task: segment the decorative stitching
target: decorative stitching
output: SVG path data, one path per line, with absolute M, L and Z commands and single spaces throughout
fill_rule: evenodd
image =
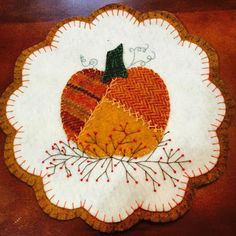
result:
M 90 141 L 90 149 L 86 149 L 85 152 L 90 155 L 94 156 L 95 158 L 102 157 L 107 157 L 107 153 L 105 153 L 100 149 L 92 145 L 91 141 L 92 135 L 96 134 L 96 139 L 102 147 L 107 148 L 107 152 L 113 152 L 117 155 L 122 155 L 125 153 L 126 156 L 132 156 L 132 150 L 135 146 L 140 144 L 137 142 L 137 138 L 142 141 L 142 149 L 135 153 L 135 157 L 143 156 L 143 155 L 148 153 L 156 147 L 162 138 L 163 134 L 163 130 L 161 128 L 157 129 L 150 129 L 148 124 L 141 119 L 136 119 L 136 117 L 124 110 L 122 106 L 117 106 L 117 103 L 114 103 L 105 98 L 104 97 L 93 112 L 89 119 L 86 123 L 83 129 L 77 137 L 76 144 L 77 142 L 78 147 L 83 148 L 81 145 L 87 145 Z M 110 142 L 116 145 L 120 142 L 124 144 L 121 151 L 119 148 L 114 149 Z M 115 128 L 120 122 L 120 132 Z M 127 150 L 123 154 L 123 149 Z M 125 130 L 121 129 L 125 126 Z M 129 134 L 133 134 L 132 135 L 128 137 Z M 123 142 L 125 137 L 125 144 Z
M 86 58 L 82 55 L 80 55 L 80 60 L 83 67 L 87 67 L 92 68 L 96 67 L 97 63 L 98 65 L 98 60 L 94 58 L 93 58 L 89 60 L 85 59 Z
M 10 169 L 16 176 L 20 177 L 23 181 L 28 182 L 31 186 L 33 181 L 37 183 L 34 188 L 36 193 L 38 197 L 40 196 L 39 202 L 42 207 L 42 202 L 48 206 L 50 205 L 50 211 L 49 213 L 45 207 L 43 207 L 46 212 L 51 215 L 55 217 L 55 211 L 56 212 L 61 212 L 66 213 L 65 216 L 67 219 L 75 217 L 75 214 L 70 211 L 65 210 L 65 211 L 57 208 L 53 208 L 46 199 L 46 197 L 43 190 L 39 191 L 41 185 L 40 178 L 29 175 L 31 174 L 26 173 L 21 169 L 19 169 L 17 165 L 12 158 L 8 151 L 4 150 L 7 156 L 6 163 L 13 163 Z M 101 224 L 98 226 L 93 224 L 94 220 L 81 209 L 81 218 L 83 219 L 87 218 L 87 222 L 91 224 L 96 228 L 105 231 L 117 230 L 127 228 L 133 224 L 131 220 L 126 220 L 120 224 L 115 224 L 117 225 L 111 228 L 105 224 Z M 182 37 L 192 40 L 197 42 L 203 46 L 213 58 L 215 58 L 215 54 L 207 45 L 203 45 L 203 41 L 188 35 L 186 31 L 178 22 L 176 23 L 177 20 L 170 14 L 165 15 L 164 13 L 161 13 L 162 17 L 167 17 L 167 19 L 171 21 L 178 28 L 181 33 Z M 148 17 L 150 17 L 148 14 L 140 15 L 138 12 L 134 13 L 133 11 L 126 7 L 118 5 L 113 5 L 109 7 L 122 8 L 122 15 L 124 12 L 124 8 L 126 12 L 129 11 L 136 16 L 139 20 L 139 22 Z M 197 183 L 197 185 L 202 184 L 208 175 L 202 176 L 197 178 L 191 179 L 191 183 Z M 108 8 L 103 8 L 94 13 L 89 20 L 99 16 L 99 14 L 102 15 L 101 12 L 106 10 Z M 177 216 L 166 214 L 168 215 L 158 215 L 162 219 L 176 219 Z M 210 181 L 214 180 L 218 174 L 217 170 L 221 168 L 218 166 L 213 173 L 208 173 L 211 174 Z M 8 97 L 12 93 L 11 88 L 3 95 Z M 9 128 L 6 128 L 2 125 L 6 131 L 11 130 L 15 131 L 10 125 L 6 126 Z M 50 44 L 51 38 L 49 38 L 53 35 L 53 31 L 49 33 L 48 41 Z M 27 51 L 27 56 L 33 51 L 36 47 Z M 20 83 L 15 83 L 15 87 L 13 85 L 13 89 L 20 86 Z M 152 17 L 158 17 L 160 13 L 151 13 L 154 15 Z M 153 220 L 155 219 L 155 214 L 147 218 Z M 214 75 L 213 78 L 215 83 L 218 82 L 214 79 L 216 79 L 217 75 Z M 222 134 L 222 129 L 218 129 L 218 133 Z M 139 215 L 140 211 L 133 215 Z M 225 149 L 223 149 L 223 153 L 225 156 Z M 4 122 L 8 118 L 3 118 Z M 40 176 L 42 176 L 42 171 L 40 171 Z M 15 82 L 19 82 L 16 78 Z M 222 142 L 220 146 L 224 146 Z M 191 193 L 190 189 L 187 193 Z M 24 174 L 18 174 L 23 172 Z M 25 178 L 26 175 L 29 178 Z M 25 56 L 22 54 L 23 58 Z M 214 151 L 219 151 L 218 149 Z M 186 207 L 183 208 L 186 210 Z M 11 139 L 15 136 L 11 137 Z M 129 15 L 129 13 L 126 14 Z M 189 198 L 184 199 L 190 199 Z M 183 212 L 180 213 L 183 214 Z
M 149 69 L 142 67 L 136 67 L 128 70 L 129 75 L 127 79 L 125 80 L 118 78 L 112 81 L 106 93 L 106 97 L 118 101 L 126 107 L 126 109 L 131 109 L 132 113 L 137 113 L 143 116 L 143 118 L 146 122 L 150 122 L 153 127 L 165 129 L 169 115 L 170 110 L 169 95 L 166 87 L 164 83 L 160 77 L 156 73 Z
M 191 160 L 183 160 L 184 156 L 183 154 L 179 155 L 180 149 L 175 150 L 171 149 L 167 151 L 164 147 L 164 156 L 158 157 L 153 157 L 156 149 L 167 145 L 170 140 L 170 138 L 161 142 L 158 147 L 154 150 L 144 159 L 128 158 L 124 155 L 120 158 L 107 153 L 110 158 L 102 159 L 95 159 L 92 157 L 85 154 L 86 146 L 82 151 L 72 144 L 69 140 L 66 143 L 60 140 L 59 144 L 54 143 L 52 147 L 52 152 L 46 151 L 48 157 L 41 162 L 49 165 L 45 168 L 50 171 L 47 176 L 49 177 L 55 174 L 57 170 L 64 170 L 67 177 L 72 177 L 71 167 L 76 168 L 80 172 L 81 176 L 80 181 L 88 182 L 93 174 L 94 168 L 100 168 L 101 174 L 96 177 L 92 177 L 93 181 L 97 182 L 103 178 L 106 182 L 110 182 L 112 173 L 113 173 L 118 165 L 122 166 L 125 172 L 126 184 L 132 181 L 137 184 L 139 184 L 132 173 L 138 170 L 143 171 L 146 182 L 150 180 L 155 193 L 160 184 L 155 177 L 157 170 L 161 171 L 164 182 L 168 178 L 170 179 L 174 187 L 176 187 L 176 183 L 180 180 L 173 176 L 176 172 L 176 168 L 180 168 L 184 172 L 184 164 L 191 163 Z M 107 151 L 101 147 L 105 153 Z M 156 165 L 155 167 L 149 164 Z M 170 170 L 173 174 L 169 173 Z
M 156 56 L 155 52 L 149 49 L 149 44 L 146 44 L 146 47 L 140 47 L 140 46 L 133 48 L 129 48 L 129 51 L 133 54 L 132 56 L 132 60 L 128 67 L 126 68 L 128 68 L 137 64 L 141 65 L 139 66 L 144 66 L 148 63 L 156 58 Z M 142 59 L 145 54 L 145 61 Z M 148 49 L 151 52 L 149 53 L 148 54 Z

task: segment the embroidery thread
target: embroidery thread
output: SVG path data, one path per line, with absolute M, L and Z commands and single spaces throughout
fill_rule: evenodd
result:
M 229 97 L 225 93 L 221 93 L 222 83 L 218 78 L 217 67 L 218 69 L 217 58 L 215 52 L 208 44 L 198 37 L 190 36 L 184 28 L 172 15 L 165 12 L 154 12 L 141 14 L 124 6 L 113 5 L 98 10 L 91 15 L 86 21 L 76 18 L 61 22 L 57 31 L 54 30 L 49 32 L 48 40 L 24 51 L 17 61 L 15 69 L 16 70 L 14 83 L 7 89 L 3 95 L 3 105 L 1 121 L 1 125 L 8 136 L 5 148 L 5 161 L 11 172 L 34 188 L 36 194 L 40 204 L 44 211 L 51 216 L 58 219 L 70 219 L 80 216 L 96 229 L 107 232 L 126 229 L 132 226 L 136 222 L 142 219 L 150 220 L 156 222 L 163 222 L 177 219 L 189 209 L 193 190 L 204 183 L 208 183 L 216 179 L 223 169 L 225 159 L 226 151 L 224 140 L 225 131 L 228 126 L 228 114 L 226 115 L 226 108 L 225 103 L 229 104 Z M 203 73 L 199 77 L 207 88 L 205 92 L 214 94 L 216 108 L 215 112 L 219 112 L 215 120 L 214 111 L 210 114 L 206 112 L 205 120 L 201 120 L 201 115 L 194 126 L 198 128 L 199 122 L 206 122 L 209 117 L 209 125 L 210 129 L 204 131 L 213 135 L 210 140 L 214 148 L 212 155 L 208 156 L 208 150 L 205 144 L 199 141 L 198 144 L 205 148 L 206 152 L 202 152 L 202 158 L 193 155 L 198 146 L 191 146 L 190 149 L 192 164 L 186 167 L 185 171 L 178 171 L 178 175 L 180 180 L 175 190 L 173 190 L 168 176 L 166 176 L 167 182 L 162 182 L 162 188 L 157 192 L 161 195 L 152 198 L 153 204 L 148 200 L 152 190 L 146 191 L 143 197 L 136 199 L 136 195 L 131 190 L 129 194 L 125 191 L 123 196 L 121 191 L 123 188 L 113 188 L 118 182 L 110 181 L 113 182 L 106 186 L 114 191 L 104 191 L 99 184 L 93 184 L 97 192 L 95 196 L 91 196 L 91 206 L 86 206 L 87 192 L 76 195 L 74 189 L 80 185 L 77 176 L 71 168 L 69 161 L 66 163 L 71 171 L 75 179 L 73 187 L 67 186 L 68 178 L 61 178 L 59 183 L 61 188 L 56 188 L 54 181 L 43 182 L 46 178 L 45 168 L 33 160 L 31 162 L 32 155 L 22 154 L 20 149 L 14 147 L 17 145 L 28 145 L 24 138 L 36 138 L 32 124 L 37 124 L 38 118 L 37 114 L 32 113 L 32 121 L 28 128 L 26 121 L 24 126 L 20 126 L 20 118 L 16 111 L 18 106 L 24 113 L 29 111 L 34 104 L 40 112 L 49 112 L 44 107 L 48 108 L 52 105 L 51 100 L 41 103 L 41 99 L 35 99 L 38 104 L 27 103 L 25 99 L 20 99 L 15 103 L 19 96 L 24 96 L 26 90 L 29 95 L 33 97 L 42 90 L 33 87 L 38 83 L 32 83 L 31 86 L 24 85 L 32 79 L 31 74 L 38 73 L 39 79 L 41 76 L 41 69 L 35 65 L 39 65 L 37 56 L 41 53 L 42 47 L 47 54 L 48 49 L 55 50 L 60 47 L 60 43 L 65 38 L 60 36 L 66 31 L 69 35 L 71 29 L 79 27 L 85 29 L 89 27 L 91 34 L 96 26 L 93 21 L 98 20 L 103 24 L 103 18 L 108 17 L 112 17 L 116 14 L 121 18 L 129 19 L 132 24 L 136 27 L 143 24 L 148 37 L 148 26 L 144 19 L 149 19 L 150 25 L 155 25 L 155 29 L 162 28 L 162 34 L 171 35 L 177 47 L 187 46 L 189 50 L 196 51 L 193 56 L 198 58 L 202 63 L 202 69 Z M 126 211 L 124 207 L 116 207 L 115 203 L 112 209 L 104 210 L 104 215 L 103 217 L 101 206 L 106 206 L 106 201 L 111 195 L 126 206 L 131 211 Z M 179 130 L 186 143 L 179 143 L 185 153 L 189 149 L 188 134 Z M 41 82 L 46 92 L 52 92 L 47 85 L 47 82 L 54 77 L 46 76 Z M 135 190 L 143 191 L 142 172 L 138 173 L 137 178 L 140 183 Z M 58 69 L 54 63 L 50 63 L 50 57 L 46 57 L 48 67 L 46 69 L 54 71 Z M 53 127 L 54 123 L 49 119 L 45 122 L 49 122 L 47 126 L 41 125 L 41 129 L 47 135 L 47 127 Z M 44 138 L 38 138 L 37 141 L 41 146 L 50 145 Z M 128 198 L 137 203 L 137 208 L 132 205 L 121 201 Z M 104 204 L 97 205 L 93 197 L 101 196 L 100 201 L 104 200 Z M 113 176 L 109 164 L 107 172 L 110 178 Z M 53 101 L 58 101 L 56 94 L 62 95 L 59 91 L 52 97 Z M 188 80 L 183 77 L 183 86 L 188 86 Z M 125 164 L 131 173 L 135 173 L 133 169 L 126 163 Z M 58 192 L 62 193 L 67 188 L 66 194 L 61 198 Z M 58 80 L 58 85 L 64 86 L 64 80 Z M 58 144 L 59 150 L 63 149 L 64 143 Z M 167 154 L 174 152 L 167 148 L 165 150 Z M 106 171 L 100 179 L 106 180 Z M 173 65 L 175 65 L 175 55 L 173 52 Z M 175 177 L 170 167 L 168 172 Z M 160 178 L 161 171 L 158 168 L 158 178 Z M 173 101 L 178 98 L 172 93 Z M 174 78 L 171 83 L 179 83 Z M 121 169 L 122 163 L 120 162 L 117 168 Z M 221 124 L 225 115 L 227 120 Z M 182 109 L 188 109 L 183 103 Z M 54 146 L 53 153 L 49 153 L 54 155 L 56 150 Z M 53 171 L 53 168 L 48 168 L 48 172 Z M 174 126 L 170 129 L 178 128 L 178 125 Z M 159 150 L 164 153 L 163 146 Z M 174 156 L 169 160 L 177 160 Z M 87 177 L 84 178 L 82 185 L 86 181 Z M 55 91 L 60 87 L 55 85 Z M 90 177 L 94 177 L 94 172 L 92 172 Z M 191 63 L 191 60 L 186 60 L 187 63 Z M 173 141 L 173 145 L 175 144 L 176 136 Z M 49 164 L 50 158 L 45 161 Z M 100 166 L 98 163 L 94 170 Z M 60 166 L 58 166 L 56 171 L 60 170 Z M 165 194 L 160 194 L 162 189 Z M 224 97 L 228 99 L 224 103 Z M 176 108 L 174 102 L 172 108 Z M 179 115 L 183 115 L 178 109 Z M 153 163 L 153 167 L 159 164 Z M 141 161 L 141 159 L 134 160 L 132 161 Z M 120 174 L 118 171 L 113 174 Z M 54 36 L 58 38 L 56 42 Z M 195 70 L 191 72 L 195 75 Z M 190 100 L 192 96 L 187 96 Z M 191 109 L 186 111 L 191 113 Z M 193 122 L 190 118 L 188 122 Z M 32 127 L 34 132 L 30 132 Z M 26 134 L 21 136 L 21 132 Z M 109 157 L 105 162 L 109 162 Z M 93 163 L 87 167 L 92 167 Z M 180 166 L 176 163 L 176 168 Z M 86 102 L 91 100 L 84 99 Z M 160 164 L 164 167 L 165 163 Z M 197 103 L 198 100 L 192 100 Z M 90 164 L 85 161 L 84 164 Z M 102 169 L 101 175 L 105 169 Z M 90 181 L 96 180 L 96 177 Z M 91 207 L 94 209 L 90 212 Z M 140 26 L 140 34 L 142 30 Z M 175 89 L 179 89 L 177 85 Z M 191 129 L 189 133 L 193 133 Z M 113 159 L 113 163 L 117 161 Z M 132 212 L 137 209 L 134 214 Z M 153 155 L 158 160 L 157 156 Z M 76 168 L 78 163 L 75 163 Z M 168 48 L 168 41 L 166 45 Z
M 49 177 L 55 174 L 57 170 L 64 170 L 67 177 L 71 177 L 72 173 L 71 168 L 75 167 L 81 176 L 80 181 L 88 182 L 95 168 L 100 168 L 101 174 L 92 179 L 97 182 L 103 178 L 107 182 L 111 182 L 111 176 L 115 169 L 118 165 L 122 166 L 125 172 L 126 183 L 132 181 L 136 184 L 138 184 L 137 180 L 134 176 L 134 172 L 138 170 L 143 171 L 146 183 L 150 180 L 155 193 L 158 187 L 160 187 L 160 183 L 155 176 L 159 170 L 164 181 L 168 178 L 170 179 L 174 187 L 176 187 L 176 183 L 180 181 L 175 175 L 178 167 L 183 171 L 185 170 L 184 165 L 192 161 L 184 159 L 184 154 L 180 154 L 180 149 L 167 149 L 165 148 L 172 139 L 168 139 L 162 140 L 156 148 L 144 159 L 139 159 L 132 157 L 129 158 L 125 157 L 125 153 L 121 158 L 117 157 L 107 151 L 107 147 L 100 146 L 96 139 L 96 132 L 93 133 L 88 135 L 92 141 L 87 143 L 82 150 L 81 150 L 70 141 L 65 142 L 59 140 L 59 144 L 55 143 L 51 147 L 52 152 L 46 151 L 48 157 L 41 162 L 49 165 L 45 168 L 50 171 L 47 177 Z M 85 150 L 90 148 L 90 143 L 94 144 L 105 152 L 109 158 L 105 158 L 97 159 L 85 154 Z M 165 155 L 156 157 L 154 154 L 157 148 L 161 148 L 162 147 Z M 142 142 L 134 141 L 137 145 L 133 152 L 134 153 L 142 149 Z M 114 150 L 121 147 L 123 143 L 119 143 L 116 147 L 111 137 L 111 143 L 114 147 Z M 167 131 L 164 136 L 170 133 Z
M 153 51 L 149 49 L 149 44 L 145 44 L 147 45 L 144 47 L 139 46 L 134 48 L 130 48 L 129 50 L 132 54 L 132 60 L 128 68 L 135 65 L 146 66 L 146 64 L 155 59 L 156 57 L 156 53 Z
M 98 63 L 98 60 L 94 58 L 93 58 L 89 60 L 85 59 L 86 58 L 82 55 L 80 55 L 80 59 L 82 66 L 87 68 L 87 67 L 91 68 L 95 68 Z

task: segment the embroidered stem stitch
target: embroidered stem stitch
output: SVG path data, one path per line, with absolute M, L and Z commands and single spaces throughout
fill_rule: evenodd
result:
M 178 167 L 183 171 L 185 170 L 184 165 L 191 162 L 191 160 L 186 160 L 183 154 L 180 153 L 180 149 L 172 150 L 174 149 L 166 149 L 167 144 L 172 140 L 166 139 L 160 142 L 158 146 L 144 159 L 139 159 L 132 157 L 129 158 L 125 157 L 125 149 L 123 156 L 119 157 L 113 155 L 114 151 L 110 154 L 107 150 L 107 146 L 103 147 L 96 141 L 96 131 L 93 136 L 89 134 L 91 141 L 86 144 L 82 150 L 78 149 L 69 139 L 67 142 L 61 141 L 52 145 L 52 152 L 46 151 L 48 157 L 41 162 L 49 165 L 45 168 L 49 170 L 48 177 L 55 174 L 57 170 L 64 170 L 67 177 L 72 177 L 71 167 L 76 167 L 81 176 L 80 181 L 88 182 L 95 168 L 100 168 L 101 174 L 92 179 L 97 182 L 102 179 L 110 183 L 112 174 L 118 165 L 122 166 L 125 172 L 126 183 L 132 181 L 138 185 L 138 181 L 134 176 L 134 171 L 142 171 L 146 182 L 151 182 L 154 192 L 156 192 L 157 187 L 160 187 L 160 181 L 155 177 L 158 171 L 162 174 L 163 181 L 164 180 L 170 179 L 174 187 L 179 180 L 175 175 Z M 86 154 L 85 155 L 85 150 L 90 148 L 90 143 L 95 145 L 107 154 L 107 158 L 97 159 Z M 111 142 L 115 150 L 121 147 L 125 143 L 125 138 L 119 144 L 115 145 L 111 137 Z M 164 156 L 156 156 L 155 153 L 156 149 L 162 147 L 164 152 Z M 133 151 L 134 154 L 142 149 L 142 143 L 140 142 Z M 165 136 L 170 133 L 168 131 Z M 132 134 L 127 134 L 127 136 Z
M 145 65 L 156 58 L 156 53 L 153 51 L 149 49 L 149 44 L 145 44 L 147 45 L 144 47 L 139 46 L 134 48 L 130 48 L 129 50 L 132 54 L 132 60 L 128 68 L 130 67 L 138 64 L 140 66 L 147 66 Z
M 129 48 L 129 51 L 132 55 L 132 59 L 130 63 L 127 67 L 128 68 L 135 65 L 141 66 L 145 66 L 151 61 L 156 59 L 156 53 L 152 50 L 149 48 L 149 44 L 146 43 L 144 47 L 138 46 L 133 48 Z M 98 63 L 98 59 L 94 58 L 88 59 L 86 59 L 84 55 L 80 55 L 80 61 L 83 67 L 88 68 L 94 68 L 96 67 Z
M 45 41 L 23 51 L 16 63 L 13 84 L 6 89 L 1 98 L 1 126 L 7 135 L 5 150 L 5 161 L 10 171 L 19 178 L 33 187 L 40 205 L 46 213 L 52 217 L 65 220 L 80 217 L 94 228 L 105 232 L 118 231 L 130 228 L 135 223 L 143 219 L 155 222 L 163 222 L 175 220 L 184 214 L 190 207 L 194 189 L 215 180 L 223 170 L 228 147 L 225 142 L 226 130 L 228 126 L 231 99 L 223 90 L 222 82 L 218 77 L 218 60 L 215 51 L 203 40 L 198 37 L 191 36 L 172 14 L 165 12 L 151 12 L 142 14 L 125 6 L 119 5 L 110 5 L 96 11 L 89 17 L 75 17 L 59 23 L 49 34 Z M 82 56 L 85 49 L 94 52 L 99 46 L 102 51 L 109 46 L 106 40 L 108 36 L 100 32 L 103 27 L 108 33 L 112 30 L 118 34 L 110 43 L 122 42 L 128 45 L 134 45 L 130 50 L 126 47 L 125 60 L 131 68 L 127 68 L 128 78 L 117 78 L 112 69 L 118 60 L 113 60 L 108 70 L 110 77 L 108 83 L 102 83 L 104 72 L 96 69 L 100 55 L 91 59 L 89 55 Z M 63 53 L 59 53 L 61 45 L 66 45 L 67 52 L 80 52 L 77 62 L 74 57 L 64 57 Z M 42 154 L 42 147 L 49 147 L 53 140 L 62 140 L 52 145 L 45 155 L 32 158 L 32 153 L 35 149 Z M 82 68 L 87 67 L 69 78 L 68 73 L 73 70 L 76 63 Z M 133 126 L 126 130 L 117 126 L 122 120 Z M 149 138 L 160 130 L 159 142 L 150 142 Z M 81 44 L 70 44 L 70 37 L 81 40 Z M 168 139 L 166 131 L 167 123 L 173 140 Z M 62 123 L 58 118 L 59 102 L 60 98 Z M 142 38 L 148 38 L 150 45 L 143 45 Z M 160 33 L 160 37 L 154 39 L 151 32 Z M 136 132 L 143 129 L 147 135 L 140 132 L 133 135 L 128 132 Z M 39 126 L 42 132 L 34 134 Z M 143 149 L 145 145 L 151 147 L 147 151 Z M 121 152 L 113 152 L 121 147 Z M 91 36 L 96 40 L 91 43 Z M 156 55 L 164 60 L 157 60 Z M 30 123 L 25 119 L 30 116 Z M 93 189 L 97 194 L 90 194 Z M 45 92 L 51 96 L 45 97 Z M 100 157 L 96 155 L 99 149 Z M 42 72 L 44 65 L 47 69 Z M 182 130 L 186 123 L 185 132 Z M 30 111 L 34 105 L 34 112 Z
M 98 60 L 94 58 L 93 58 L 89 60 L 85 59 L 86 58 L 82 55 L 80 55 L 80 59 L 82 66 L 88 68 L 88 67 L 91 68 L 95 68 L 98 63 Z

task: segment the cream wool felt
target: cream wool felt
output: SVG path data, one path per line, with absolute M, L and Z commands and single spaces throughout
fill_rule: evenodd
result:
M 207 54 L 196 44 L 181 40 L 177 31 L 172 25 L 162 19 L 147 20 L 140 24 L 127 12 L 123 13 L 114 10 L 97 16 L 92 25 L 79 21 L 72 21 L 59 28 L 54 37 L 53 47 L 47 46 L 36 51 L 27 58 L 22 73 L 23 85 L 10 96 L 7 108 L 7 116 L 11 124 L 18 130 L 14 143 L 15 158 L 21 167 L 29 172 L 43 177 L 44 188 L 48 198 L 53 204 L 70 209 L 77 208 L 83 206 L 95 217 L 105 222 L 118 222 L 124 220 L 138 207 L 151 211 L 168 211 L 181 202 L 184 196 L 189 177 L 198 176 L 207 172 L 213 168 L 217 162 L 220 152 L 219 142 L 215 130 L 220 126 L 225 114 L 225 106 L 223 97 L 219 89 L 208 80 L 209 67 Z M 176 166 L 176 173 L 166 166 L 166 171 L 179 180 L 174 187 L 169 177 L 165 181 L 157 165 L 151 164 L 157 171 L 156 178 L 160 185 L 154 193 L 151 182 L 145 182 L 144 172 L 140 170 L 131 172 L 139 182 L 126 184 L 124 169 L 119 165 L 111 175 L 109 184 L 105 180 L 95 181 L 96 176 L 102 171 L 100 167 L 94 169 L 89 182 L 80 181 L 80 176 L 76 168 L 71 168 L 72 176 L 67 178 L 64 172 L 57 170 L 54 175 L 47 176 L 48 171 L 42 161 L 47 157 L 45 151 L 50 149 L 52 143 L 68 139 L 62 127 L 60 111 L 61 94 L 67 82 L 73 74 L 85 68 L 81 62 L 81 55 L 89 62 L 91 58 L 97 60 L 96 68 L 104 72 L 107 52 L 115 48 L 121 43 L 123 44 L 125 66 L 129 67 L 133 58 L 130 48 L 150 46 L 148 50 L 155 53 L 155 58 L 147 63 L 145 67 L 150 68 L 160 75 L 168 89 L 171 109 L 166 131 L 171 131 L 168 135 L 171 139 L 166 148 L 175 150 L 179 148 L 184 155 L 185 160 L 191 160 L 191 163 L 186 163 L 183 170 Z M 153 155 L 152 159 L 166 155 L 160 146 Z M 139 66 L 138 62 L 131 66 Z M 140 158 L 145 160 L 146 156 Z

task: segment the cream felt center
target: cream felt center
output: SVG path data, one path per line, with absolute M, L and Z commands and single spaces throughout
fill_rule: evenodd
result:
M 206 173 L 216 165 L 220 152 L 220 148 L 216 130 L 223 120 L 225 113 L 225 103 L 220 91 L 214 84 L 209 81 L 209 60 L 207 54 L 197 45 L 188 41 L 182 41 L 177 30 L 164 19 L 149 19 L 139 23 L 131 14 L 108 10 L 106 14 L 102 13 L 90 24 L 76 20 L 65 24 L 57 30 L 52 42 L 52 46 L 46 46 L 37 50 L 26 59 L 22 73 L 23 85 L 12 94 L 8 102 L 7 111 L 7 116 L 11 124 L 18 130 L 14 143 L 14 151 L 17 162 L 24 170 L 39 176 L 43 176 L 44 189 L 48 198 L 54 204 L 60 207 L 71 209 L 83 207 L 100 220 L 106 222 L 118 222 L 127 218 L 136 209 L 140 207 L 145 210 L 163 212 L 169 211 L 182 201 L 189 178 Z M 126 156 L 116 155 L 105 163 L 100 160 L 95 163 L 87 156 L 72 142 L 67 143 L 67 136 L 63 128 L 60 113 L 61 95 L 68 81 L 73 74 L 85 68 L 96 68 L 101 71 L 105 71 L 106 53 L 122 43 L 124 48 L 124 61 L 126 68 L 141 66 L 151 69 L 160 75 L 169 93 L 170 105 L 170 114 L 163 139 L 154 151 L 130 162 Z M 50 165 L 50 160 L 71 157 L 71 159 L 55 168 Z

